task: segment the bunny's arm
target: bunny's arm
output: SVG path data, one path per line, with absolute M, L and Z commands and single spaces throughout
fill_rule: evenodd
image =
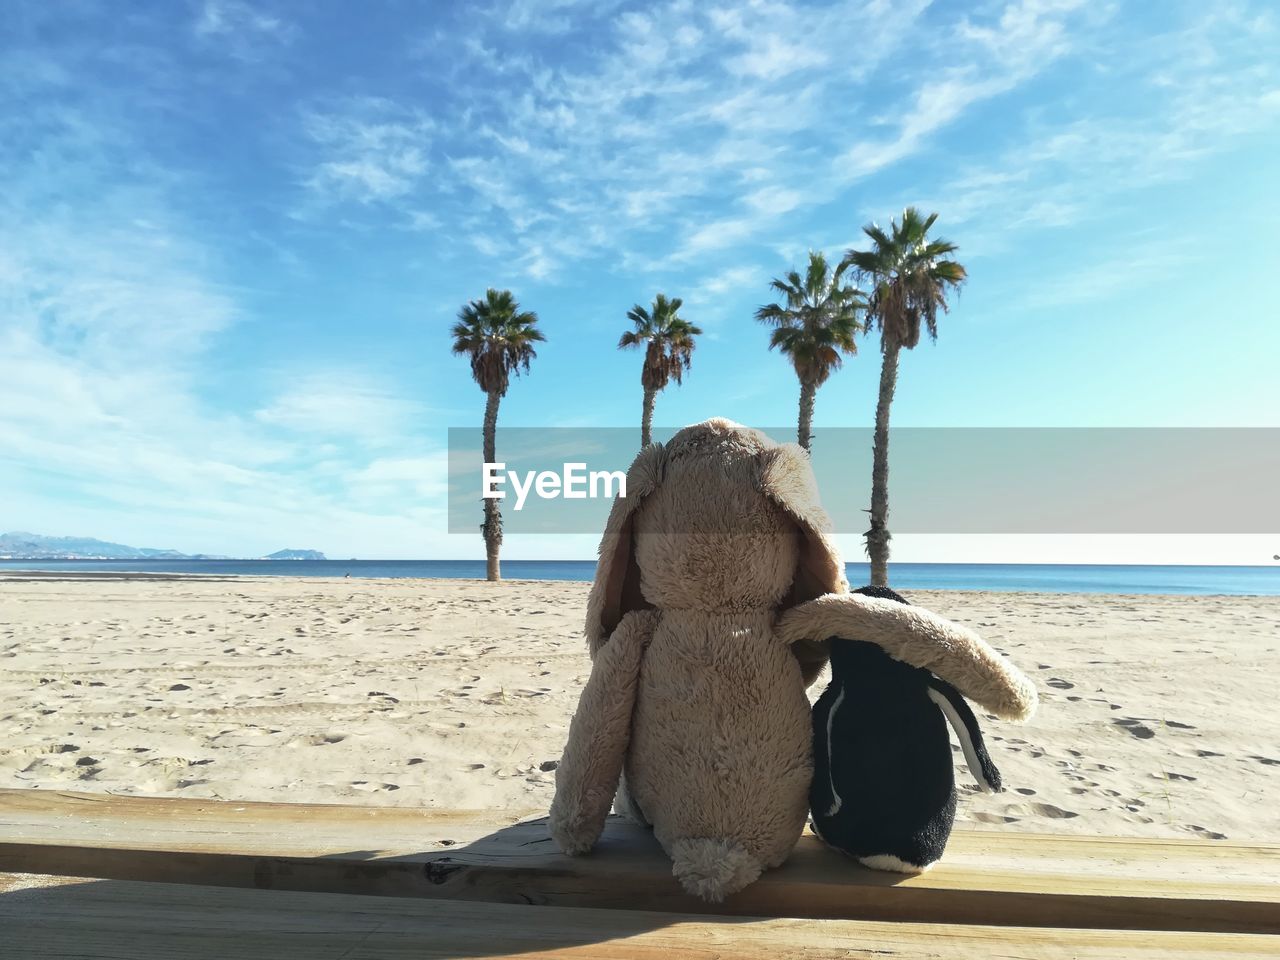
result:
M 642 656 L 657 623 L 658 612 L 649 610 L 627 613 L 607 641 L 597 651 L 591 671 L 570 726 L 569 737 L 556 774 L 556 789 L 549 820 L 550 833 L 565 854 L 574 855 L 588 852 L 600 836 L 617 789 L 628 744 Z
M 777 634 L 784 643 L 840 637 L 874 642 L 893 658 L 917 667 L 922 667 L 954 685 L 961 693 L 1003 719 L 1025 720 L 1034 712 L 1038 698 L 1032 682 L 974 632 L 921 608 L 857 594 L 830 594 L 798 605 L 785 612 L 777 622 Z

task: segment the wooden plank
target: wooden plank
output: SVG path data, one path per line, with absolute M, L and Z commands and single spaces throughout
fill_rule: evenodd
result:
M 744 958 L 804 957 L 808 960 L 868 957 L 906 960 L 1011 957 L 1152 960 L 1277 957 L 1280 953 L 1280 938 L 1265 935 L 971 926 L 947 927 L 916 923 L 706 916 L 635 911 L 398 899 L 119 881 L 72 881 L 31 885 L 29 879 L 0 876 L 0 918 L 6 960 L 76 960 L 125 957 L 135 960 L 272 960 L 300 956 L 313 960 L 424 960 L 428 958 L 523 957 L 617 960 L 624 958 Z
M 1149 841 L 972 832 L 957 832 L 944 862 L 922 877 L 903 877 L 863 869 L 806 836 L 789 861 L 722 905 L 708 905 L 684 894 L 671 876 L 671 865 L 648 832 L 615 819 L 593 855 L 571 859 L 558 854 L 541 820 L 496 827 L 490 813 L 357 806 L 244 803 L 0 789 L 0 870 L 289 890 L 675 912 L 1035 926 L 1280 933 L 1280 848 L 1191 841 Z

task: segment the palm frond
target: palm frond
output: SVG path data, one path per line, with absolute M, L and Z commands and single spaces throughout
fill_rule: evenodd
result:
M 459 310 L 458 319 L 451 329 L 452 353 L 469 357 L 473 376 L 482 389 L 505 394 L 510 375 L 529 370 L 531 361 L 537 357 L 533 343 L 545 342 L 545 334 L 537 327 L 538 319 L 535 313 L 521 310 L 510 291 L 489 288 L 483 298 L 470 301 Z
M 783 279 L 773 279 L 770 288 L 783 295 L 785 302 L 767 304 L 757 309 L 755 316 L 758 321 L 774 327 L 770 335 L 769 345 L 789 358 L 802 382 L 820 385 L 842 364 L 842 356 L 856 353 L 856 333 L 863 328 L 859 316 L 866 304 L 866 297 L 857 287 L 844 282 L 844 262 L 833 273 L 824 253 L 811 251 L 803 280 L 797 270 L 790 270 Z
M 679 315 L 683 302 L 680 297 L 669 298 L 663 293 L 657 293 L 650 309 L 637 305 L 626 314 L 635 326 L 635 330 L 625 332 L 619 340 L 619 349 L 642 345 L 646 348 L 641 377 L 645 389 L 663 390 L 673 378 L 677 383 L 682 382 L 682 376 L 690 367 L 697 336 L 701 335 L 702 330 Z
M 967 277 L 967 270 L 955 260 L 943 259 L 958 249 L 955 243 L 927 235 L 938 219 L 937 212 L 924 216 L 916 207 L 906 207 L 899 220 L 891 221 L 888 232 L 872 223 L 863 227 L 863 232 L 873 242 L 870 250 L 848 250 L 842 263 L 855 269 L 860 282 L 868 283 L 872 291 L 867 301 L 867 328 L 880 330 L 882 349 L 890 342 L 909 349 L 917 345 L 923 331 L 936 340 L 938 311 L 947 312 L 949 294 L 959 289 Z

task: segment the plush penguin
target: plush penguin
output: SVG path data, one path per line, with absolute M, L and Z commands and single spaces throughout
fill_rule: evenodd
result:
M 952 828 L 957 801 L 947 720 L 954 727 L 970 770 L 984 792 L 1000 791 L 1000 775 L 985 749 L 975 715 L 956 689 L 930 672 L 893 659 L 877 644 L 849 638 L 831 639 L 832 680 L 813 708 L 814 768 L 810 802 L 814 831 L 829 845 L 847 853 L 869 868 L 904 873 L 920 873 L 941 857 Z M 865 587 L 854 592 L 907 604 L 901 596 L 885 587 Z

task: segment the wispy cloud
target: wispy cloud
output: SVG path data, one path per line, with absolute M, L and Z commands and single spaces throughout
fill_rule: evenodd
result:
M 310 110 L 304 115 L 304 132 L 316 149 L 315 164 L 303 183 L 320 203 L 355 202 L 365 204 L 390 201 L 408 195 L 427 173 L 433 122 L 417 109 L 400 106 L 384 98 L 361 97 Z
M 56 100 L 35 115 L 4 100 L 0 164 L 10 175 L 0 201 L 0 508 L 0 523 L 55 533 L 76 533 L 211 552 L 265 551 L 287 545 L 311 545 L 367 555 L 428 552 L 441 541 L 442 509 L 428 501 L 432 481 L 402 482 L 415 458 L 432 458 L 415 399 L 371 371 L 304 364 L 272 380 L 279 392 L 267 400 L 240 399 L 216 357 L 240 327 L 259 322 L 232 283 L 216 230 L 190 199 L 199 193 L 191 175 L 160 162 L 136 116 L 124 123 L 114 103 L 77 78 L 80 62 L 67 60 L 62 71 L 46 71 L 42 83 L 84 98 Z M 241 358 L 230 374 L 248 379 L 280 373 Z M 4 90 L 0 94 L 25 98 L 30 89 Z
M 873 176 L 921 150 L 976 105 L 1010 91 L 1075 49 L 1072 28 L 1104 15 L 1083 10 L 1082 0 L 1012 0 L 985 13 L 922 22 L 928 2 L 890 4 L 874 0 L 821 9 L 785 0 L 759 0 L 736 7 L 700 7 L 685 0 L 670 0 L 640 10 L 612 11 L 532 7 L 523 3 L 498 4 L 469 31 L 448 38 L 460 111 L 444 118 L 437 136 L 448 158 L 429 186 L 466 226 L 459 239 L 503 237 L 523 251 L 522 270 L 536 279 L 550 279 L 584 254 L 610 255 L 631 269 L 658 271 L 721 259 L 769 236 L 772 246 L 803 211 L 831 203 L 857 181 Z M 522 25 L 555 34 L 568 55 L 554 64 L 510 44 L 510 31 Z M 870 101 L 866 83 L 884 65 L 903 92 L 889 101 Z M 684 216 L 691 207 L 720 210 L 714 220 Z M 499 244 L 481 243 L 482 255 L 506 257 Z
M 942 179 L 932 191 L 907 198 L 946 211 L 948 223 L 969 225 L 970 243 L 989 252 L 1007 246 L 1011 230 L 1063 227 L 1105 216 L 1114 208 L 1114 198 L 1192 175 L 1199 161 L 1233 147 L 1244 137 L 1280 128 L 1280 62 L 1258 55 L 1269 46 L 1280 50 L 1280 32 L 1267 18 L 1245 18 L 1225 8 L 1212 10 L 1165 34 L 1145 37 L 1139 50 L 1114 50 L 1107 70 L 1092 81 L 1102 87 L 1121 87 L 1142 96 L 1149 109 L 1135 117 L 1119 102 L 1113 109 L 1055 121 L 1033 116 L 1010 145 L 993 156 L 963 164 L 954 176 Z
M 1004 7 L 995 22 L 983 25 L 966 16 L 944 42 L 954 45 L 956 64 L 926 71 L 892 126 L 897 130 L 891 138 L 857 142 L 836 159 L 837 176 L 848 181 L 867 177 L 919 151 L 935 133 L 953 123 L 974 105 L 1013 89 L 1073 49 L 1066 18 L 1084 6 L 1084 0 L 1015 0 Z
M 1155 237 L 1140 230 L 1097 246 L 1086 254 L 1090 264 L 1059 274 L 1038 278 L 1033 289 L 1016 299 L 1018 308 L 1032 311 L 1090 303 L 1104 302 L 1128 295 L 1135 295 L 1144 289 L 1165 283 L 1169 276 L 1187 273 L 1201 265 L 1194 244 L 1185 240 Z
M 196 37 L 207 42 L 220 44 L 235 58 L 248 61 L 261 59 L 269 55 L 273 48 L 292 42 L 298 30 L 294 25 L 277 14 L 269 13 L 245 0 L 204 0 L 193 23 L 192 29 Z
M 760 270 L 758 266 L 745 264 L 728 268 L 705 279 L 696 287 L 689 300 L 704 300 L 720 296 L 743 287 L 759 280 Z
M 369 443 L 395 442 L 411 432 L 422 419 L 423 412 L 418 405 L 364 377 L 343 371 L 312 371 L 299 378 L 289 378 L 288 388 L 252 414 L 259 422 L 300 434 Z
M 640 250 L 660 228 L 676 258 L 715 253 L 751 237 L 802 202 L 792 180 L 797 169 L 810 164 L 813 148 L 787 142 L 784 133 L 803 129 L 821 139 L 841 136 L 839 118 L 856 114 L 848 92 L 901 42 L 925 3 L 889 5 L 873 2 L 826 10 L 779 2 L 758 2 L 736 10 L 700 7 L 683 0 L 617 13 L 598 30 L 602 18 L 575 11 L 575 27 L 593 26 L 591 45 L 575 43 L 576 31 L 563 41 L 575 54 L 555 64 L 496 47 L 505 40 L 484 32 L 449 40 L 451 50 L 463 49 L 468 58 L 456 81 L 459 101 L 467 106 L 440 134 L 449 138 L 449 202 L 466 205 L 482 234 L 509 236 L 517 245 L 542 251 L 525 261 L 526 273 L 549 277 L 584 251 L 606 252 L 630 265 L 659 264 Z M 712 224 L 685 221 L 684 209 L 718 202 L 740 210 Z M 502 5 L 488 22 L 518 20 L 528 14 L 521 5 Z

